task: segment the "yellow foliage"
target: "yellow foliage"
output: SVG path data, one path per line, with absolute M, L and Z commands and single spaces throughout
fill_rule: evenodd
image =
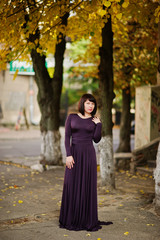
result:
M 54 54 L 58 34 L 61 32 L 71 38 L 72 41 L 79 40 L 84 36 L 87 40 L 90 36 L 91 41 L 90 48 L 88 48 L 88 55 L 79 57 L 85 62 L 89 55 L 90 57 L 89 61 L 93 61 L 95 65 L 94 75 L 97 75 L 97 67 L 99 63 L 99 59 L 95 59 L 95 56 L 98 55 L 98 51 L 101 44 L 101 31 L 110 14 L 112 15 L 112 24 L 114 35 L 114 40 L 116 43 L 116 39 L 123 40 L 123 46 L 128 43 L 129 36 L 131 35 L 128 33 L 134 31 L 134 29 L 130 30 L 126 22 L 133 20 L 147 26 L 147 19 L 150 18 L 150 23 L 159 21 L 160 9 L 157 2 L 156 8 L 153 2 L 149 3 L 145 0 L 144 1 L 138 0 L 125 0 L 121 7 L 120 0 L 98 0 L 88 1 L 90 0 L 82 1 L 78 0 L 68 1 L 59 1 L 59 5 L 56 1 L 45 0 L 47 1 L 37 1 L 35 6 L 28 6 L 27 1 L 17 1 L 19 0 L 11 1 L 7 6 L 6 0 L 2 0 L 0 4 L 1 35 L 0 36 L 1 48 L 0 53 L 1 57 L 0 62 L 0 68 L 4 67 L 6 62 L 21 56 L 25 59 L 31 51 L 37 47 L 37 53 L 44 54 L 51 52 Z M 66 12 L 70 12 L 70 16 L 68 19 L 67 27 L 62 26 L 62 17 Z M 26 16 L 28 13 L 28 22 L 25 18 L 25 13 L 20 9 L 26 9 Z M 36 38 L 36 32 L 38 26 L 40 36 Z M 153 7 L 156 13 L 152 14 L 152 12 Z M 119 56 L 119 60 L 123 59 L 123 56 Z M 33 37 L 33 42 L 30 38 L 31 34 Z M 107 8 L 103 10 L 103 4 Z M 145 5 L 145 1 L 148 6 L 147 8 Z
M 123 3 L 122 6 L 123 8 L 127 8 L 129 4 L 129 1 L 127 1 Z
M 113 11 L 113 13 L 117 14 L 118 13 L 118 9 L 117 5 L 113 5 L 112 9 Z
M 156 17 L 155 20 L 156 24 L 157 23 L 159 22 L 159 18 Z
M 106 11 L 102 9 L 98 9 L 97 14 L 99 14 L 102 18 L 106 13 Z
M 115 16 L 120 20 L 122 17 L 122 13 L 119 13 Z
M 104 0 L 103 2 L 104 6 L 108 7 L 107 8 L 111 6 L 111 2 L 110 1 L 106 1 Z

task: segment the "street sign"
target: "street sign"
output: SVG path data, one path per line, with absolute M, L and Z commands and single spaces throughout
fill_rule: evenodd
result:
M 21 61 L 17 60 L 15 61 L 11 61 L 10 64 L 10 74 L 14 74 L 18 69 L 18 75 L 35 75 L 35 73 L 33 69 L 33 66 L 31 62 Z
M 15 61 L 11 61 L 10 64 L 10 74 L 15 74 L 16 71 L 18 71 L 17 75 L 35 75 L 35 73 L 33 69 L 33 65 L 32 62 L 22 61 L 17 60 Z M 47 59 L 46 57 L 45 64 L 46 68 L 53 68 L 55 65 L 55 61 L 53 57 L 48 57 Z

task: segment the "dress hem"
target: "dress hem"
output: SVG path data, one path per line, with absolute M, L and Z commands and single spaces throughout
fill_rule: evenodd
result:
M 100 230 L 102 227 L 101 225 L 109 225 L 114 223 L 112 222 L 110 222 L 98 221 L 97 225 L 91 228 L 83 227 L 68 226 L 64 225 L 60 223 L 59 226 L 61 228 L 62 228 L 72 231 L 83 231 L 83 230 L 87 231 L 91 231 L 91 232 Z

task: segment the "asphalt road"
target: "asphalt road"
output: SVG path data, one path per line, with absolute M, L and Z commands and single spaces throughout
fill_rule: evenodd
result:
M 1 160 L 3 158 L 13 157 L 11 156 L 18 157 L 31 156 L 35 156 L 39 155 L 40 151 L 40 147 L 41 139 L 31 139 L 15 140 L 11 139 L 13 140 L 0 140 L 0 156 Z
M 41 147 L 41 138 L 39 137 L 35 137 L 37 138 L 29 139 L 0 139 L 0 160 L 2 160 L 6 158 L 19 157 L 31 157 L 38 156 L 40 155 Z M 119 129 L 113 129 L 113 149 L 115 153 L 119 143 Z M 63 136 L 62 135 L 61 144 L 62 154 L 65 155 L 64 140 Z M 131 135 L 131 148 L 133 151 L 134 147 L 134 137 L 135 136 Z M 95 148 L 97 148 L 97 144 L 95 144 Z

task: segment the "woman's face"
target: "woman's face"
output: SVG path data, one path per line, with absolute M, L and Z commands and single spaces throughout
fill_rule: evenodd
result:
M 95 105 L 95 103 L 88 100 L 87 99 L 84 103 L 84 111 L 89 114 L 91 114 L 94 109 Z

